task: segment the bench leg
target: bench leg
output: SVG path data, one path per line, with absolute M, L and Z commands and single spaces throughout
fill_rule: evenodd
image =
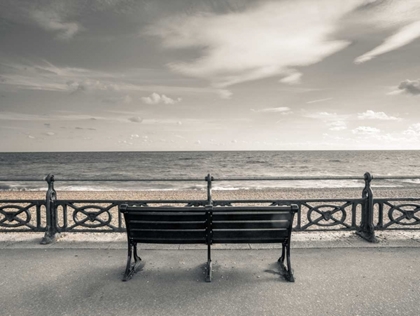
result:
M 205 281 L 207 282 L 211 282 L 212 280 L 212 263 L 213 262 L 209 261 L 207 263 L 206 269 L 207 269 L 206 273 L 206 277 Z
M 128 256 L 127 261 L 126 268 L 122 281 L 127 281 L 132 278 L 132 277 L 136 271 L 136 267 L 137 265 L 141 260 L 141 259 L 137 254 L 137 243 L 132 242 L 128 241 Z M 132 257 L 134 260 L 134 262 L 132 262 Z
M 282 254 L 278 261 L 281 265 L 282 268 L 285 273 L 284 276 L 286 280 L 290 282 L 294 282 L 295 280 L 293 275 L 293 271 L 291 267 L 290 254 L 290 242 L 291 241 L 287 240 L 282 244 Z M 284 263 L 285 258 L 287 262 L 287 269 Z
M 207 282 L 211 282 L 212 280 L 212 269 L 211 252 L 211 247 L 212 246 L 208 245 L 208 251 L 207 249 L 208 258 L 206 268 L 206 276 L 205 281 Z

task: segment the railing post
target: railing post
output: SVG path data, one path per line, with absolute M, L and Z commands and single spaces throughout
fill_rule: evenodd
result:
M 48 175 L 45 179 L 48 184 L 48 189 L 46 195 L 46 229 L 45 234 L 40 244 L 49 244 L 55 241 L 56 235 L 59 231 L 57 225 L 57 215 L 56 211 L 55 202 L 57 197 L 56 192 L 54 188 L 54 175 Z
M 207 199 L 208 205 L 212 205 L 213 201 L 212 200 L 212 181 L 215 179 L 209 174 L 205 177 L 205 181 L 207 181 Z
M 378 242 L 375 236 L 373 220 L 373 192 L 371 188 L 371 182 L 373 178 L 369 172 L 364 173 L 365 186 L 362 192 L 362 197 L 364 200 L 362 207 L 362 215 L 360 227 L 358 229 L 357 234 L 364 239 L 370 242 L 374 243 Z

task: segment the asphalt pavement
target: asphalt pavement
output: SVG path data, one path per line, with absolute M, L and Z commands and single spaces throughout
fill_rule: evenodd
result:
M 381 237 L 379 244 L 370 244 L 355 236 L 345 238 L 329 239 L 325 233 L 321 239 L 310 240 L 297 237 L 292 245 L 291 258 L 296 282 L 292 283 L 285 281 L 277 263 L 281 251 L 278 247 L 258 245 L 226 246 L 214 246 L 212 251 L 213 267 L 213 282 L 207 284 L 204 280 L 206 256 L 205 246 L 160 246 L 146 245 L 139 248 L 144 264 L 129 282 L 121 282 L 127 255 L 123 240 L 101 242 L 60 240 L 55 244 L 40 246 L 37 238 L 17 241 L 9 240 L 0 241 L 0 314 L 5 315 L 176 315 L 367 315 L 420 315 L 420 240 L 416 238 L 399 238 Z

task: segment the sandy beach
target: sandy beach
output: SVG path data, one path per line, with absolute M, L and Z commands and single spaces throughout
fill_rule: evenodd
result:
M 314 188 L 308 189 L 296 188 L 278 188 L 280 189 L 240 190 L 213 190 L 212 193 L 213 200 L 249 200 L 272 199 L 277 200 L 284 199 L 288 200 L 299 199 L 333 199 L 360 198 L 362 195 L 362 188 Z M 74 200 L 203 200 L 207 198 L 207 190 L 163 191 L 63 191 L 57 190 L 57 198 L 63 200 L 73 199 Z M 374 197 L 379 198 L 420 198 L 420 187 L 416 188 L 373 188 Z M 0 200 L 45 199 L 46 191 L 0 191 Z

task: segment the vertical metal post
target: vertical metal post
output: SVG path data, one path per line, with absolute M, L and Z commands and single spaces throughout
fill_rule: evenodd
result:
M 205 181 L 207 181 L 207 199 L 208 205 L 212 205 L 213 201 L 212 200 L 212 181 L 215 179 L 209 174 L 205 177 Z
M 46 221 L 47 221 L 45 234 L 40 244 L 49 244 L 55 241 L 56 235 L 59 232 L 57 226 L 57 217 L 55 203 L 57 197 L 56 192 L 54 188 L 54 175 L 48 175 L 45 179 L 48 184 L 48 189 L 46 195 Z
M 212 209 L 213 211 L 213 206 L 209 204 L 209 205 L 205 206 L 206 214 L 206 233 L 207 255 L 207 264 L 206 268 L 207 268 L 205 281 L 207 282 L 211 282 L 212 280 L 212 269 L 211 250 L 211 246 L 213 242 L 213 227 L 212 229 L 213 222 L 212 218 L 213 214 Z
M 373 220 L 373 192 L 371 188 L 371 182 L 373 178 L 370 173 L 367 172 L 364 174 L 365 186 L 362 192 L 362 197 L 364 200 L 362 207 L 362 217 L 360 226 L 357 232 L 356 232 L 359 236 L 368 241 L 374 243 L 378 242 L 375 236 Z

